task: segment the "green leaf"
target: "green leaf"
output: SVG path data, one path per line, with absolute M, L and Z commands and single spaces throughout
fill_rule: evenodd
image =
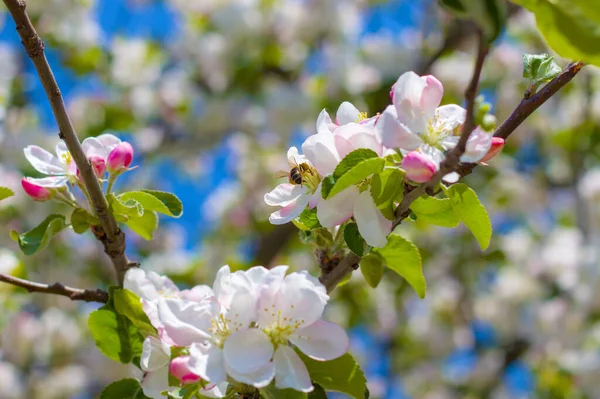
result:
M 50 239 L 61 231 L 66 227 L 65 218 L 64 216 L 56 214 L 51 214 L 32 230 L 20 234 L 13 230 L 10 234 L 12 239 L 18 242 L 20 248 L 25 255 L 32 255 L 46 247 Z
M 71 215 L 70 222 L 73 229 L 77 234 L 81 234 L 87 231 L 91 225 L 95 225 L 99 224 L 99 220 L 92 215 L 86 210 L 82 208 L 75 208 Z
M 131 218 L 125 222 L 128 227 L 143 238 L 147 240 L 151 240 L 154 232 L 158 226 L 158 218 L 156 212 L 145 210 L 143 216 L 139 217 Z
M 550 47 L 562 57 L 573 60 L 579 60 L 583 62 L 600 66 L 600 8 L 598 2 L 594 0 L 511 0 L 523 6 L 535 14 L 537 26 Z
M 151 323 L 148 317 L 142 307 L 141 299 L 136 294 L 129 290 L 118 288 L 112 292 L 112 296 L 116 312 L 124 316 L 144 335 L 156 334 L 157 330 Z
M 144 212 L 144 207 L 136 200 L 129 198 L 130 199 L 125 199 L 117 197 L 113 194 L 109 194 L 107 198 L 112 212 L 116 215 L 121 215 L 125 216 L 124 220 L 127 220 L 131 217 L 139 217 L 143 216 Z
M 309 397 L 306 393 L 291 389 L 278 389 L 272 384 L 264 388 L 260 389 L 260 394 L 261 398 L 266 399 L 306 399 Z
M 438 0 L 439 3 L 455 14 L 460 18 L 468 18 L 474 20 L 481 28 L 485 36 L 490 43 L 498 37 L 502 30 L 507 17 L 507 9 L 504 0 Z
M 376 152 L 372 150 L 362 148 L 364 149 L 358 149 L 351 152 L 344 157 L 336 167 L 333 173 L 333 177 L 337 180 L 342 176 L 364 161 L 370 159 L 375 158 L 379 158 Z
M 308 394 L 308 399 L 327 399 L 327 395 L 325 391 L 321 386 L 317 384 L 313 384 L 314 386 L 314 390 Z
M 317 211 L 316 207 L 312 209 L 306 208 L 293 222 L 299 229 L 304 230 L 311 230 L 319 228 L 323 228 L 322 227 L 317 217 Z
M 361 257 L 364 253 L 365 245 L 365 241 L 358 231 L 358 227 L 356 223 L 350 223 L 345 226 L 343 234 L 344 234 L 344 239 L 349 249 L 357 255 Z
M 459 218 L 453 209 L 449 198 L 441 199 L 433 197 L 419 197 L 409 206 L 412 211 L 419 219 L 431 224 L 452 228 L 457 227 L 460 222 Z
M 355 399 L 365 399 L 367 392 L 366 379 L 362 370 L 351 354 L 347 353 L 340 357 L 329 361 L 315 361 L 297 350 L 298 354 L 306 366 L 312 381 L 318 384 L 325 390 L 343 393 Z
M 477 240 L 482 250 L 488 249 L 490 243 L 492 234 L 492 225 L 488 214 L 485 208 L 479 200 L 475 192 L 463 183 L 453 185 L 448 189 L 444 191 L 450 200 L 452 208 L 461 221 L 467 226 Z
M 321 191 L 322 198 L 327 199 L 334 185 L 336 180 L 335 179 L 333 175 L 329 175 L 325 177 L 324 177 L 321 183 L 322 184 Z
M 350 186 L 355 185 L 361 182 L 371 175 L 381 172 L 384 167 L 386 161 L 382 158 L 370 158 L 359 163 L 351 169 L 347 170 L 344 174 L 337 178 L 335 178 L 335 170 L 333 175 L 336 180 L 327 197 L 330 198 L 334 196 Z M 348 156 L 352 155 L 351 152 Z
M 534 92 L 541 83 L 549 82 L 561 73 L 562 68 L 555 63 L 553 57 L 546 54 L 535 55 L 533 54 L 523 54 L 523 77 L 529 79 L 530 85 L 534 87 Z
M 368 285 L 372 287 L 372 288 L 376 288 L 382 279 L 384 266 L 383 259 L 379 255 L 374 252 L 367 255 L 360 260 L 360 269 L 363 276 Z
M 183 213 L 183 207 L 181 201 L 174 195 L 170 193 L 160 191 L 148 190 L 142 190 L 140 191 L 127 192 L 118 196 L 119 200 L 122 201 L 132 199 L 140 203 L 144 210 L 149 210 L 158 212 L 176 218 L 180 217 Z
M 100 399 L 151 399 L 144 395 L 141 387 L 139 381 L 129 378 L 131 379 L 125 379 L 114 382 L 105 388 L 100 395 Z
M 374 251 L 383 257 L 387 267 L 394 271 L 404 278 L 412 287 L 421 298 L 424 298 L 426 294 L 426 282 L 422 270 L 422 263 L 419 251 L 413 243 L 406 239 L 396 234 L 391 234 L 385 247 Z
M 118 314 L 107 306 L 103 307 L 91 313 L 88 320 L 88 324 L 97 347 L 103 354 L 112 359 L 124 363 L 128 363 L 141 354 L 142 350 L 143 338 L 138 331 L 126 317 Z
M 399 169 L 385 169 L 380 173 L 374 175 L 371 181 L 371 185 L 370 192 L 375 204 L 384 216 L 390 220 L 394 220 L 395 203 L 402 201 L 404 191 L 403 174 Z
M 14 196 L 14 192 L 9 188 L 0 186 L 0 201 L 10 197 Z

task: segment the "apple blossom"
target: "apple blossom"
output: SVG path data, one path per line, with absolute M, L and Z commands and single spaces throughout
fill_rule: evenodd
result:
M 496 156 L 497 154 L 501 152 L 504 146 L 505 141 L 503 138 L 497 137 L 493 137 L 492 140 L 491 146 L 489 150 L 484 156 L 484 157 L 479 160 L 479 162 L 486 162 L 490 160 Z
M 439 166 L 445 157 L 444 152 L 454 148 L 459 141 L 460 135 L 466 116 L 466 111 L 460 106 L 453 104 L 439 106 L 443 93 L 443 86 L 436 78 L 430 75 L 421 77 L 411 71 L 401 75 L 393 87 L 392 105 L 388 106 L 382 114 L 376 124 L 377 130 L 383 144 L 389 148 L 397 148 L 407 151 L 418 150 L 429 158 Z M 460 157 L 461 162 L 477 162 L 487 153 L 491 145 L 491 135 L 477 127 L 471 134 L 467 143 L 465 153 Z
M 429 181 L 436 172 L 438 168 L 438 165 L 425 155 L 418 151 L 411 151 L 403 157 L 401 165 L 406 172 L 406 176 L 411 180 L 418 183 L 423 183 Z
M 111 173 L 116 173 L 121 171 L 126 168 L 131 164 L 133 157 L 133 150 L 132 145 L 126 142 L 122 142 L 115 146 L 112 150 L 107 157 L 106 162 L 107 170 Z
M 48 188 L 44 187 L 43 183 L 39 184 L 40 180 L 48 179 L 49 178 L 40 179 L 36 179 L 28 177 L 24 177 L 21 181 L 21 184 L 25 192 L 33 199 L 37 201 L 45 201 L 51 198 L 54 194 L 53 190 Z
M 198 382 L 202 379 L 195 374 L 190 371 L 189 364 L 190 356 L 181 356 L 174 359 L 172 359 L 170 364 L 169 369 L 170 374 L 177 378 L 183 385 L 192 384 Z
M 69 181 L 74 181 L 76 177 L 77 168 L 64 142 L 60 141 L 55 147 L 56 156 L 38 146 L 32 145 L 28 146 L 24 150 L 25 157 L 38 172 L 48 176 L 44 178 L 29 178 L 30 182 L 46 188 L 57 188 L 66 186 Z

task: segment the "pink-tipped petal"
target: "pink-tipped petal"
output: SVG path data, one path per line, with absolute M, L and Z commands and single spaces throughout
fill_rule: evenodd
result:
M 423 90 L 420 101 L 423 112 L 425 116 L 425 119 L 429 120 L 434 116 L 436 109 L 440 103 L 443 95 L 443 87 L 441 83 L 438 79 L 431 75 L 421 77 L 426 81 L 426 86 Z
M 45 201 L 49 199 L 54 195 L 52 191 L 33 182 L 27 176 L 21 179 L 21 184 L 25 192 L 33 199 L 37 201 Z
M 177 378 L 184 385 L 188 384 L 192 384 L 197 382 L 202 378 L 190 371 L 189 365 L 190 357 L 188 356 L 182 356 L 171 360 L 169 370 L 170 374 Z
M 437 170 L 437 165 L 430 157 L 418 151 L 412 151 L 403 158 L 401 166 L 406 172 L 407 177 L 411 180 L 418 183 L 423 183 L 429 181 L 436 172 Z
M 106 162 L 106 166 L 109 172 L 112 173 L 120 171 L 126 168 L 131 164 L 133 157 L 134 150 L 131 145 L 127 142 L 122 142 L 115 146 L 112 150 L 108 156 Z
M 479 162 L 486 162 L 493 158 L 499 153 L 501 152 L 504 146 L 505 142 L 506 141 L 502 138 L 498 137 L 493 137 L 491 142 L 491 146 L 489 150 L 486 154 Z

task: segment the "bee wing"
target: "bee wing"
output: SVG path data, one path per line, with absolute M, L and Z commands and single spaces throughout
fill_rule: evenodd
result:
M 283 171 L 284 170 L 280 170 L 275 173 L 275 178 L 278 178 L 289 177 L 289 172 Z

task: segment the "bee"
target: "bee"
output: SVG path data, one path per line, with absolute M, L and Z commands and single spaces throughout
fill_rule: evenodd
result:
M 304 182 L 304 178 L 303 176 L 307 173 L 311 173 L 309 165 L 305 163 L 298 164 L 295 160 L 290 162 L 289 161 L 290 170 L 288 172 L 281 170 L 276 173 L 276 178 L 286 177 L 289 179 L 289 183 L 302 186 Z

